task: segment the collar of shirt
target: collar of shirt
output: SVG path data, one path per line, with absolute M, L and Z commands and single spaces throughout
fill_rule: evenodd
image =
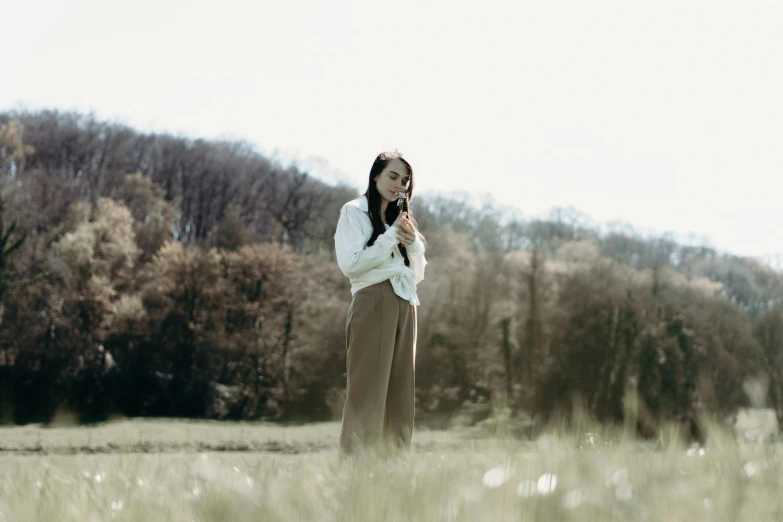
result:
M 369 213 L 368 198 L 363 194 L 360 198 L 358 207 L 366 213 Z M 397 246 L 395 246 L 395 252 L 399 255 L 401 255 Z M 386 229 L 390 228 L 390 225 L 384 223 L 385 230 Z
M 368 200 L 368 198 L 364 195 L 362 195 L 359 202 L 359 208 L 366 213 L 369 213 Z M 386 224 L 384 224 L 384 225 L 386 229 L 390 228 L 390 225 Z M 398 247 L 395 247 L 396 250 L 399 255 L 399 252 Z

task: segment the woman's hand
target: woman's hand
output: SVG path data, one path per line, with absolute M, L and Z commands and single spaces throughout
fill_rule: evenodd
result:
M 407 212 L 401 212 L 393 224 L 397 226 L 397 236 L 399 241 L 407 247 L 413 244 L 416 238 L 415 228 L 407 218 Z

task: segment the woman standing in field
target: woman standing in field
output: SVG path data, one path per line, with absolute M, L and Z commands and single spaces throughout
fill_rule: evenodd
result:
M 423 280 L 426 263 L 424 238 L 417 230 L 415 220 L 408 206 L 413 194 L 413 168 L 397 151 L 378 154 L 370 170 L 368 186 L 363 196 L 347 203 L 342 207 L 335 235 L 335 246 L 338 265 L 351 284 L 352 301 L 349 308 L 346 326 L 347 368 L 347 393 L 343 411 L 340 445 L 342 455 L 350 455 L 360 448 L 391 446 L 405 450 L 410 448 L 414 417 L 414 375 L 417 328 L 417 284 Z

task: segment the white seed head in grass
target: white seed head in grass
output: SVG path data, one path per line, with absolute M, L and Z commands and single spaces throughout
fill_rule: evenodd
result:
M 547 495 L 553 493 L 556 488 L 557 484 L 557 475 L 550 473 L 545 473 L 538 479 L 537 486 L 537 490 L 538 494 L 543 495 Z
M 511 469 L 507 466 L 496 466 L 486 471 L 483 476 L 483 482 L 486 487 L 491 488 L 495 488 L 500 486 L 508 480 L 511 476 Z

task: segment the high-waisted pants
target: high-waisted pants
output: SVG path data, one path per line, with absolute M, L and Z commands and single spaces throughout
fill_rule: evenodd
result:
M 410 450 L 414 419 L 414 380 L 417 322 L 417 307 L 395 294 L 389 279 L 359 290 L 353 297 L 348 313 L 346 327 L 347 369 L 347 385 L 340 437 L 341 455 L 350 455 L 358 450 L 395 448 L 403 450 Z

